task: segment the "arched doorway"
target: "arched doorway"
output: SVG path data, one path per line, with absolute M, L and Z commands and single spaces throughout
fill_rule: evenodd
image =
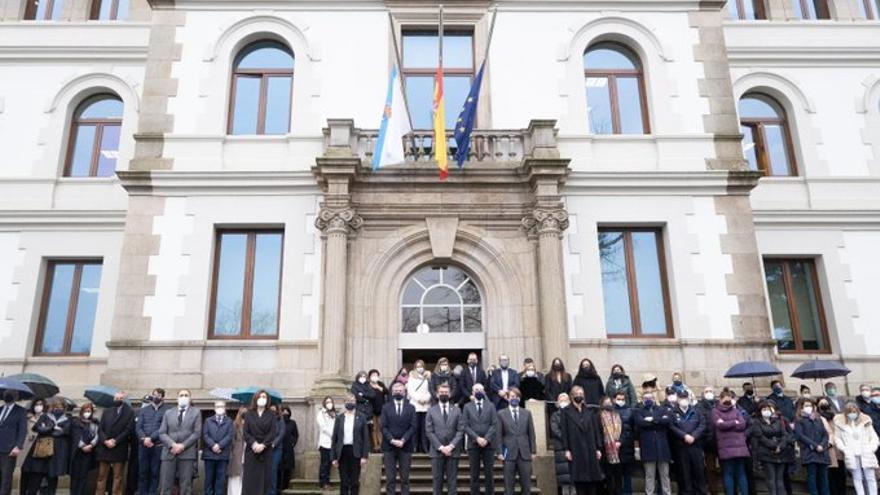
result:
M 411 274 L 403 285 L 400 298 L 399 345 L 403 365 L 409 368 L 416 359 L 423 359 L 430 370 L 440 357 L 447 357 L 454 365 L 466 363 L 467 354 L 473 351 L 481 355 L 485 345 L 483 297 L 476 281 L 466 270 L 454 265 L 434 265 L 422 266 Z

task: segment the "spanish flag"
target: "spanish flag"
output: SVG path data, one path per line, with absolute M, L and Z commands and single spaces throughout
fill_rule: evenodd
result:
M 445 180 L 448 175 L 448 160 L 447 151 L 448 149 L 446 137 L 443 85 L 442 64 L 438 68 L 436 76 L 433 97 L 433 121 L 434 143 L 434 153 L 437 164 L 440 171 L 440 179 Z

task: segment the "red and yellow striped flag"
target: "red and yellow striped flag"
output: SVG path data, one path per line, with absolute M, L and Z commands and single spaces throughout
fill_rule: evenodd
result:
M 440 173 L 440 179 L 445 180 L 448 175 L 448 160 L 447 151 L 448 149 L 446 137 L 443 85 L 443 80 L 442 67 L 438 67 L 434 88 L 433 101 L 433 116 L 434 150 L 435 157 Z

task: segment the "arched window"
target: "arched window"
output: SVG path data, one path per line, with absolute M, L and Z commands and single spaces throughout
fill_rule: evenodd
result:
M 89 98 L 79 105 L 74 114 L 71 125 L 70 138 L 64 175 L 70 177 L 105 177 L 114 175 L 117 160 L 123 111 L 123 102 L 114 94 L 101 94 Z
M 90 19 L 95 20 L 123 20 L 127 19 L 128 15 L 130 0 L 93 0 L 90 15 Z
M 479 290 L 471 277 L 459 268 L 451 266 L 425 267 L 413 274 L 405 284 L 401 302 L 402 326 L 401 331 L 405 333 L 447 333 L 482 332 L 482 300 Z
M 762 20 L 767 18 L 764 4 L 764 0 L 728 0 L 727 4 L 733 19 L 746 20 Z
M 584 63 L 586 82 L 586 96 L 588 108 L 588 116 L 591 132 L 595 134 L 644 134 L 650 132 L 647 113 L 643 72 L 639 59 L 631 50 L 617 43 L 603 42 L 590 47 L 584 54 Z
M 830 12 L 827 0 L 790 0 L 791 2 L 794 14 L 794 18 L 803 20 L 830 19 Z
M 294 56 L 287 46 L 275 41 L 260 41 L 246 46 L 235 58 L 233 70 L 228 132 L 235 135 L 272 134 L 285 134 L 289 132 L 294 64 Z
M 797 174 L 790 129 L 785 112 L 781 105 L 773 99 L 765 95 L 753 93 L 744 95 L 739 102 L 739 113 L 743 137 L 743 148 L 745 157 L 748 161 L 752 170 L 758 170 L 769 176 L 792 176 Z

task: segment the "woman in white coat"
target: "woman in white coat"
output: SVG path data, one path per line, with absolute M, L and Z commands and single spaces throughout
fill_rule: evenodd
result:
M 417 429 L 415 439 L 414 438 L 416 452 L 427 453 L 430 449 L 425 428 L 426 416 L 431 404 L 430 381 L 431 374 L 425 368 L 425 363 L 421 360 L 417 360 L 414 365 L 414 369 L 410 373 L 409 377 L 406 384 L 407 393 L 410 402 L 414 407 L 417 414 Z
M 834 417 L 834 424 L 836 433 L 835 440 L 836 447 L 844 455 L 846 467 L 852 475 L 855 489 L 858 495 L 877 495 L 877 483 L 874 471 L 879 467 L 875 452 L 880 445 L 880 441 L 873 427 L 871 417 L 861 412 L 855 402 L 848 402 L 845 406 L 843 412 Z

